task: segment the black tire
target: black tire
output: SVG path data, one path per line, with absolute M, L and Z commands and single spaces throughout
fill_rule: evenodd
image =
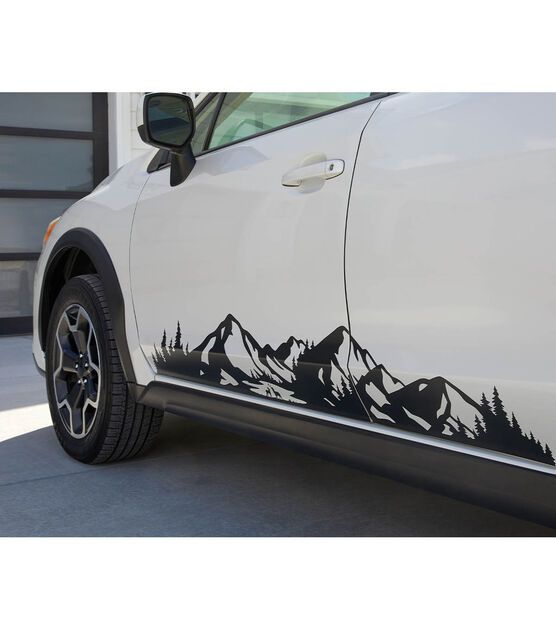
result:
M 116 343 L 111 316 L 103 285 L 98 276 L 90 274 L 72 278 L 62 289 L 55 302 L 49 322 L 46 344 L 46 375 L 48 399 L 53 423 L 59 442 L 67 453 L 77 460 L 87 463 L 96 464 L 126 459 L 145 453 L 151 445 L 160 427 L 163 415 L 161 411 L 136 403 L 126 383 Z M 58 372 L 62 355 L 57 338 L 59 327 L 65 325 L 64 313 L 76 313 L 93 327 L 95 339 L 93 351 L 98 362 L 98 379 L 100 383 L 91 398 L 97 406 L 87 433 L 86 428 L 87 422 L 82 419 L 82 434 L 78 437 L 72 436 L 73 420 L 85 417 L 85 411 L 77 412 L 74 417 L 69 407 L 59 409 L 60 385 L 67 390 L 67 399 L 75 382 L 68 384 L 62 378 L 54 382 L 54 374 Z M 64 378 L 84 379 L 78 374 L 72 375 L 63 371 Z M 72 332 L 63 339 L 73 339 L 71 351 L 75 350 L 75 338 Z M 92 411 L 90 404 L 86 411 L 91 415 Z M 74 304 L 81 308 L 73 312 Z

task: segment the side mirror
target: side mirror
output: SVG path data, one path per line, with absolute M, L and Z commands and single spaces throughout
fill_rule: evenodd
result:
M 193 103 L 190 97 L 182 94 L 174 93 L 148 93 L 143 97 L 143 101 L 138 110 L 138 131 L 141 138 L 144 142 L 154 147 L 171 151 L 170 185 L 175 186 L 182 183 L 189 175 L 195 164 L 195 160 L 191 147 L 191 141 L 195 132 L 195 116 Z

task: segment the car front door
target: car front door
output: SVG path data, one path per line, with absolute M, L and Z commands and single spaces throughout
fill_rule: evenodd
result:
M 361 134 L 379 101 L 368 94 L 247 93 L 215 95 L 199 116 L 194 146 L 198 161 L 186 182 L 171 188 L 167 167 L 152 173 L 137 204 L 131 239 L 130 268 L 136 318 L 142 350 L 159 379 L 253 395 L 329 411 L 361 416 L 361 406 L 351 389 L 346 366 L 350 350 L 344 284 L 344 233 L 350 186 Z

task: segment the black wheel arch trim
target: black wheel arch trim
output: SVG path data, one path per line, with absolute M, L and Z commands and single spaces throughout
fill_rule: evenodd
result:
M 90 259 L 102 281 L 104 286 L 114 327 L 114 333 L 123 370 L 128 383 L 135 383 L 135 375 L 132 363 L 126 334 L 125 317 L 125 303 L 116 271 L 111 258 L 105 246 L 97 235 L 85 228 L 75 228 L 63 234 L 58 240 L 48 258 L 42 280 L 38 312 L 38 326 L 39 342 L 44 352 L 46 345 L 46 334 L 50 312 L 57 295 L 51 296 L 47 290 L 52 284 L 57 273 L 65 271 L 59 268 L 59 264 L 67 250 L 80 250 Z
M 147 386 L 136 388 L 138 402 L 227 430 L 289 447 L 343 464 L 348 464 L 402 482 L 550 526 L 556 528 L 556 504 L 553 499 L 556 479 L 553 474 L 429 445 L 297 413 L 295 410 L 278 409 L 188 387 L 154 381 Z

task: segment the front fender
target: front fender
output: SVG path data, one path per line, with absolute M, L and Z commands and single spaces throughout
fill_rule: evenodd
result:
M 46 263 L 42 279 L 38 311 L 38 331 L 40 346 L 44 352 L 46 345 L 46 335 L 50 314 L 60 287 L 67 279 L 67 267 L 71 262 L 71 251 L 83 251 L 94 266 L 104 285 L 111 315 L 119 354 L 126 380 L 131 383 L 136 383 L 134 370 L 130 355 L 126 333 L 125 314 L 125 303 L 115 267 L 106 248 L 98 236 L 86 228 L 75 228 L 65 233 L 58 239 L 51 252 Z

